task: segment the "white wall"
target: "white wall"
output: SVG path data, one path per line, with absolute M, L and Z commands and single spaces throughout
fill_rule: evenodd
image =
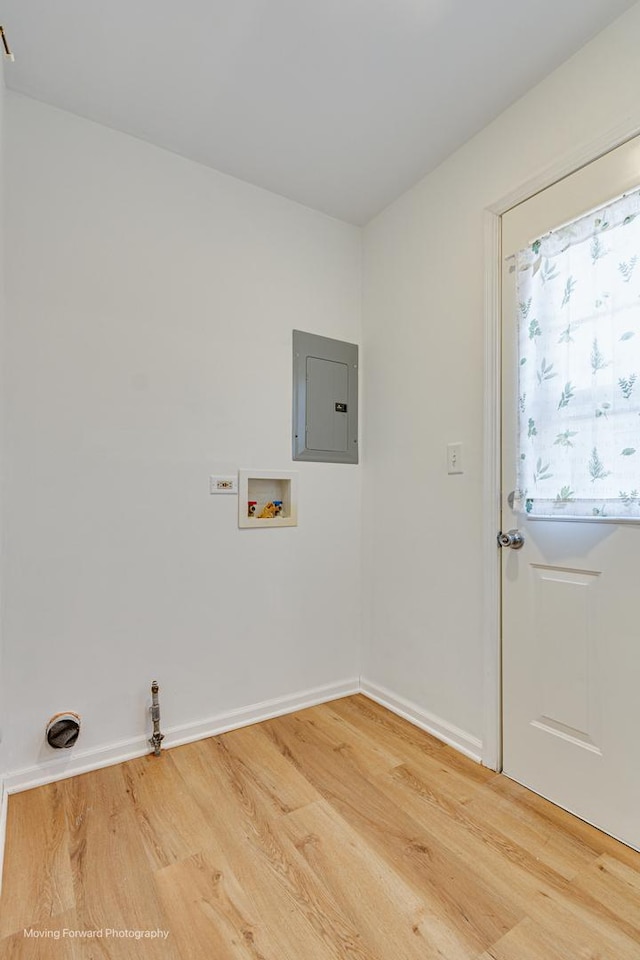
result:
M 365 599 L 363 676 L 480 739 L 482 732 L 483 535 L 482 530 L 483 361 L 483 211 L 575 149 L 577 144 L 588 144 L 630 118 L 640 119 L 639 3 L 635 7 L 368 225 L 364 241 L 364 338 L 368 372 L 364 398 L 368 436 L 364 474 L 364 569 Z M 464 442 L 465 475 L 447 476 L 445 446 L 450 441 Z
M 6 417 L 7 499 L 5 577 L 4 755 L 0 769 L 13 770 L 47 761 L 55 753 L 43 745 L 44 722 L 57 710 L 76 709 L 85 720 L 81 744 L 85 751 L 149 732 L 146 710 L 150 679 L 160 679 L 164 726 L 187 724 L 247 705 L 357 676 L 360 621 L 360 467 L 291 463 L 291 332 L 293 328 L 360 342 L 361 237 L 357 229 L 124 135 L 10 93 L 7 97 L 7 244 Z M 208 476 L 240 467 L 300 470 L 299 526 L 293 529 L 238 531 L 236 497 L 209 496 Z
M 0 377 L 2 372 L 3 360 L 3 335 L 5 312 L 4 268 L 4 146 L 5 142 L 4 129 L 5 88 L 4 73 L 4 61 L 0 65 Z M 1 613 L 4 600 L 4 585 L 2 579 L 2 571 L 0 565 L 0 751 L 1 747 L 2 729 L 1 723 L 3 694 L 2 687 L 2 678 L 4 667 L 3 649 L 4 645 L 4 638 Z M 0 887 L 2 880 L 3 856 L 6 818 L 6 799 L 4 789 L 4 779 L 0 768 Z M 0 556 L 2 551 L 4 506 L 3 473 L 4 462 L 2 454 L 2 398 L 0 394 Z

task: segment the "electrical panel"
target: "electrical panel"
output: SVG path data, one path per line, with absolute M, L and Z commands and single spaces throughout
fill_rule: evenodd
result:
M 294 330 L 293 335 L 293 460 L 350 463 L 358 463 L 358 345 Z

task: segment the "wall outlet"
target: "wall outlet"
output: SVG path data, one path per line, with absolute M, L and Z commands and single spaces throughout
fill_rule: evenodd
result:
M 210 494 L 238 494 L 238 485 L 237 476 L 210 476 Z

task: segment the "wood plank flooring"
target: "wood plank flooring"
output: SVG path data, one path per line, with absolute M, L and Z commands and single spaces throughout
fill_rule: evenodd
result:
M 10 797 L 4 887 L 0 910 L 0 959 L 91 960 L 421 960 L 640 960 L 640 855 L 505 778 L 484 769 L 362 696 L 355 696 L 198 742 Z

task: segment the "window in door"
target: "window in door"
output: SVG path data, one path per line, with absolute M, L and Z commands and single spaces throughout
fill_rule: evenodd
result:
M 516 255 L 519 326 L 519 385 L 518 502 L 531 517 L 640 520 L 640 189 L 533 241 Z

